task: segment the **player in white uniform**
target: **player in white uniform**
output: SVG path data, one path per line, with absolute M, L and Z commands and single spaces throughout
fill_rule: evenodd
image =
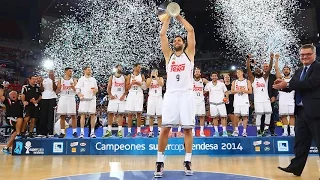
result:
M 247 137 L 247 131 L 246 131 L 249 113 L 249 109 L 250 105 L 249 100 L 249 94 L 252 94 L 252 85 L 250 81 L 244 78 L 243 73 L 244 72 L 241 69 L 237 70 L 237 75 L 238 79 L 232 82 L 231 93 L 234 94 L 234 100 L 233 104 L 234 108 L 234 113 L 235 115 L 233 125 L 234 123 L 235 127 L 232 136 L 238 137 L 239 133 L 238 126 L 239 121 L 239 117 L 242 116 L 243 122 L 243 131 L 242 135 L 243 137 Z
M 204 89 L 204 85 L 208 83 L 208 80 L 204 78 L 201 78 L 201 72 L 200 68 L 195 68 L 194 76 L 194 80 L 193 89 L 195 101 L 195 115 L 199 117 L 200 119 L 200 135 L 201 137 L 205 137 L 204 130 L 204 124 L 206 112 L 205 108 Z M 193 134 L 195 137 L 195 133 L 193 128 Z
M 151 73 L 151 78 L 146 79 L 146 87 L 149 88 L 149 93 L 147 105 L 147 114 L 149 117 L 149 126 L 150 128 L 149 137 L 154 137 L 153 127 L 154 121 L 154 116 L 158 117 L 157 118 L 158 126 L 158 132 L 160 133 L 161 128 L 162 116 L 162 103 L 163 99 L 162 94 L 162 88 L 164 85 L 164 81 L 162 77 L 158 77 L 158 71 L 157 69 L 153 69 Z
M 135 63 L 133 73 L 128 75 L 127 78 L 126 83 L 127 81 L 128 94 L 125 107 L 125 111 L 128 112 L 128 132 L 127 137 L 131 137 L 134 135 L 131 131 L 132 125 L 132 117 L 133 113 L 137 113 L 137 136 L 142 136 L 141 131 L 141 114 L 143 110 L 143 104 L 144 98 L 142 86 L 144 85 L 145 79 L 144 75 L 141 74 L 141 66 L 139 63 Z
M 294 114 L 295 106 L 295 101 L 294 97 L 295 95 L 295 91 L 287 92 L 286 92 L 279 90 L 279 114 L 281 118 L 283 125 L 284 132 L 282 136 L 288 136 L 288 125 L 290 122 L 290 136 L 295 136 L 295 132 L 294 128 L 295 124 L 295 118 Z M 279 60 L 280 56 L 281 55 L 277 54 L 275 56 L 276 60 L 275 65 L 276 75 L 278 79 L 284 79 L 288 83 L 291 79 L 291 74 L 290 76 L 291 71 L 290 67 L 286 66 L 284 66 L 282 71 L 284 76 L 281 75 L 279 68 Z M 288 115 L 290 119 L 288 123 Z
M 95 78 L 91 76 L 92 72 L 90 67 L 85 67 L 84 70 L 84 76 L 81 77 L 78 81 L 76 88 L 77 95 L 79 96 L 80 100 L 78 112 L 81 115 L 80 124 L 81 129 L 80 138 L 84 138 L 84 132 L 85 118 L 87 114 L 90 115 L 90 120 L 91 130 L 90 137 L 92 138 L 96 138 L 94 131 L 96 116 L 95 118 L 96 110 L 96 94 L 98 90 L 97 82 Z
M 204 90 L 205 92 L 209 92 L 210 112 L 210 114 L 213 119 L 215 134 L 214 132 L 214 137 L 218 137 L 220 136 L 218 130 L 218 120 L 220 116 L 221 120 L 221 121 L 223 129 L 223 137 L 228 137 L 227 130 L 226 132 L 227 120 L 227 114 L 226 107 L 225 103 L 227 103 L 229 94 L 225 84 L 219 81 L 218 80 L 218 74 L 217 72 L 213 72 L 211 76 L 212 81 L 207 83 Z
M 126 79 L 125 75 L 122 74 L 122 67 L 119 65 L 117 65 L 115 74 L 109 77 L 107 89 L 109 97 L 109 101 L 107 110 L 108 112 L 108 129 L 104 137 L 108 137 L 112 136 L 112 125 L 115 114 L 117 114 L 118 126 L 118 130 L 117 135 L 118 137 L 122 137 L 122 130 L 123 118 L 121 117 L 125 112 L 125 99 L 127 94 L 126 89 Z
M 267 70 L 264 74 L 261 68 L 257 66 L 255 69 L 255 74 L 254 76 L 251 70 L 250 63 L 251 55 L 248 55 L 247 61 L 247 65 L 248 75 L 250 82 L 252 82 L 252 85 L 254 97 L 254 105 L 256 116 L 257 135 L 260 136 L 266 136 L 268 135 L 268 131 L 271 119 L 272 110 L 271 103 L 268 93 L 268 90 L 266 86 L 266 80 L 268 77 L 272 68 L 273 64 L 273 54 L 270 54 L 271 57 L 268 72 Z M 261 120 L 261 118 L 264 113 L 265 115 L 265 127 L 263 131 L 260 130 Z
M 77 83 L 76 79 L 72 78 L 73 70 L 72 68 L 65 68 L 65 72 L 64 70 L 65 75 L 58 81 L 57 88 L 57 92 L 60 96 L 57 108 L 57 114 L 60 115 L 60 128 L 61 128 L 59 137 L 61 138 L 65 137 L 66 132 L 65 131 L 65 126 L 66 128 L 65 122 L 66 116 L 70 115 L 72 120 L 73 136 L 75 138 L 77 138 L 77 131 L 76 110 L 76 101 L 75 97 L 76 93 L 76 89 L 75 87 Z
M 195 43 L 196 45 L 194 29 L 191 24 L 184 19 L 180 14 L 176 18 L 185 28 L 187 32 L 188 47 L 185 47 L 186 44 L 184 40 L 181 36 L 176 36 L 173 41 L 173 46 L 174 50 L 170 50 L 169 42 L 166 34 L 170 23 L 170 17 L 163 20 L 162 28 L 160 33 L 161 47 L 165 58 L 167 75 L 166 90 L 163 101 L 162 123 L 162 127 L 158 142 L 158 148 L 156 168 L 154 175 L 154 177 L 162 177 L 164 164 L 164 152 L 166 148 L 168 140 L 168 135 L 172 126 L 180 124 L 184 129 L 184 137 L 185 151 L 186 151 L 184 164 L 185 174 L 189 176 L 194 174 L 191 168 L 191 161 L 193 140 L 192 129 L 195 124 L 194 99 L 193 96 L 193 74 L 195 50 Z

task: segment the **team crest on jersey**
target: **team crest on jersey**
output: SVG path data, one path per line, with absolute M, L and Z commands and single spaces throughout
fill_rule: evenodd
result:
M 151 88 L 153 89 L 154 88 L 159 88 L 160 87 L 159 84 L 154 85 L 156 84 L 151 84 Z
M 124 83 L 120 83 L 114 82 L 114 86 L 117 87 L 124 87 Z
M 193 91 L 202 91 L 203 88 L 201 87 L 197 87 L 194 83 Z
M 171 67 L 171 72 L 181 72 L 185 70 L 185 64 L 177 64 L 174 62 L 172 62 Z
M 265 87 L 265 83 L 262 83 L 256 82 L 256 86 L 259 87 Z

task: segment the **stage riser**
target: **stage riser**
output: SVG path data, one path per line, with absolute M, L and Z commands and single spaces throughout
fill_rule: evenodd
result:
M 157 146 L 158 138 L 111 138 L 105 139 L 101 138 L 91 139 L 87 138 L 81 139 L 57 139 L 53 138 L 51 139 L 31 139 L 15 140 L 13 148 L 13 155 L 156 155 L 157 151 Z M 287 154 L 293 154 L 293 142 L 295 140 L 291 137 L 267 137 L 259 138 L 255 137 L 241 138 L 242 137 L 234 138 L 213 138 L 194 138 L 193 151 L 193 155 L 244 155 Z M 168 155 L 184 155 L 183 138 L 170 138 L 165 154 Z M 315 154 L 318 152 L 314 144 L 310 151 L 311 154 Z

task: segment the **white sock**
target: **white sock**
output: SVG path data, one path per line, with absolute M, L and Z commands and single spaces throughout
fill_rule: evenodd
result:
M 238 132 L 239 131 L 237 126 L 236 128 L 235 126 L 234 131 Z
M 122 131 L 122 126 L 118 126 L 118 131 Z
M 157 162 L 164 162 L 164 152 L 157 152 Z
M 137 133 L 141 132 L 141 127 L 137 127 Z
M 268 130 L 269 129 L 269 125 L 265 125 L 264 130 Z
M 93 128 L 91 128 L 91 134 L 94 134 L 95 129 Z
M 112 130 L 112 126 L 110 125 L 108 125 L 108 131 L 111 132 Z
M 178 132 L 181 132 L 181 126 L 178 127 Z
M 84 128 L 81 128 L 81 134 L 84 134 Z
M 270 124 L 271 118 L 271 114 L 265 114 L 265 124 L 269 126 Z
M 218 132 L 218 126 L 214 126 L 215 133 L 216 132 Z
M 261 130 L 260 129 L 260 126 L 257 126 L 257 131 Z
M 158 127 L 158 132 L 161 132 L 161 127 Z
M 191 162 L 191 159 L 192 153 L 186 153 L 185 156 L 185 161 L 187 161 Z
M 223 128 L 223 132 L 227 131 L 226 130 L 226 127 L 225 126 L 221 127 Z
M 295 126 L 294 125 L 290 125 L 290 132 L 293 133 L 295 132 L 294 128 Z
M 77 131 L 77 129 L 75 128 L 73 128 L 73 133 L 76 133 Z
M 204 131 L 204 126 L 200 126 L 200 132 L 203 133 Z
M 288 125 L 283 125 L 283 129 L 284 129 L 284 134 L 288 134 Z M 290 130 L 292 130 L 290 129 Z M 291 128 L 291 127 L 290 127 Z
M 153 126 L 151 126 L 149 128 L 151 133 L 152 131 L 153 133 Z
M 259 131 L 260 130 L 261 120 L 262 115 L 256 115 L 256 123 L 257 131 Z
M 244 133 L 246 133 L 246 129 L 244 127 L 243 132 Z
M 131 133 L 131 127 L 128 128 L 128 133 Z
M 65 134 L 65 129 L 61 129 L 61 133 L 64 134 Z

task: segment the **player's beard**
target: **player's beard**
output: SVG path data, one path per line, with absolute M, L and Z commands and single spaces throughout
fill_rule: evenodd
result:
M 254 75 L 258 78 L 261 78 L 263 75 L 263 73 L 256 73 L 256 75 Z
M 195 75 L 195 79 L 198 80 L 200 80 L 201 76 L 202 75 Z
M 183 50 L 183 46 L 181 45 L 182 46 L 174 47 L 175 52 L 176 51 L 182 51 Z
M 290 76 L 290 73 L 284 73 L 285 78 L 286 77 Z

